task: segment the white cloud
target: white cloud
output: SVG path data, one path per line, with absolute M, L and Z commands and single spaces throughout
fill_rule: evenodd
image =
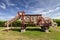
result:
M 29 11 L 29 12 L 32 12 L 30 14 L 33 13 L 33 14 L 42 14 L 45 15 L 46 14 L 47 17 L 47 14 L 48 14 L 48 16 L 50 16 L 51 11 L 52 13 L 60 9 L 60 7 L 58 5 L 60 5 L 60 3 L 56 5 L 53 6 L 53 3 L 54 1 L 51 1 L 51 2 L 49 1 L 50 2 L 49 5 L 45 3 L 44 1 L 41 1 L 41 0 L 36 0 L 36 1 L 35 0 L 30 0 L 29 2 L 27 2 L 23 0 L 25 2 L 25 4 L 23 2 L 21 3 L 21 1 L 19 2 L 22 6 L 24 6 L 26 9 L 23 9 L 28 12 Z M 16 4 L 12 3 L 11 0 L 5 0 L 6 3 L 8 6 L 15 6 Z M 11 16 L 11 15 L 7 17 L 7 16 L 4 17 L 0 17 L 0 19 L 10 19 L 13 18 L 14 16 Z M 1 8 L 6 9 L 6 5 L 3 2 L 2 5 L 0 5 Z M 55 13 L 52 15 L 55 16 L 53 18 L 60 18 L 60 16 L 56 16 L 60 14 L 57 14 Z M 14 13 L 15 11 L 14 9 L 12 10 L 12 9 L 10 9 L 11 12 Z M 21 9 L 18 7 L 15 8 L 18 10 L 18 9 Z M 30 5 L 30 3 L 33 3 L 33 5 Z M 42 8 L 40 8 L 42 4 Z M 47 6 L 47 8 L 45 8 L 45 6 Z M 51 9 L 49 9 L 49 6 Z M 52 8 L 55 8 L 55 9 L 52 9 Z M 44 11 L 44 10 L 47 10 L 47 11 Z M 35 2 L 37 2 L 35 3 Z M 27 4 L 25 5 L 25 4 Z M 4 15 L 6 15 L 4 14 Z M 35 1 L 35 2 L 34 1 Z M 34 3 L 33 2 L 34 2 Z M 52 2 L 52 3 L 51 2 Z M 50 3 L 51 3 L 51 4 Z M 40 5 L 41 4 L 41 5 Z M 34 6 L 35 5 L 35 6 Z M 48 5 L 48 6 L 47 5 Z M 36 7 L 35 7 L 36 6 Z M 43 8 L 44 7 L 44 8 Z M 48 9 L 48 10 L 47 9 Z M 55 15 L 54 14 L 55 14 Z
M 46 13 L 54 12 L 60 9 L 60 7 L 56 7 L 55 9 L 50 10 L 47 12 Z
M 0 8 L 5 9 L 6 9 L 6 5 L 3 3 L 1 3 Z
M 15 4 L 11 3 L 7 5 L 11 6 L 15 6 Z
M 60 19 L 60 11 L 59 13 L 55 13 L 50 15 L 51 18 L 56 19 Z
M 0 16 L 0 20 L 10 20 L 11 19 L 15 17 L 13 16 L 8 16 L 8 18 L 5 14 L 5 16 Z
M 47 17 L 54 18 L 55 19 L 59 19 L 60 18 L 59 14 L 60 16 L 60 13 L 54 13 L 54 12 L 59 10 L 60 8 L 60 7 L 56 7 L 55 9 L 48 9 L 48 10 L 45 8 L 46 9 L 41 8 L 43 9 L 39 8 L 34 8 L 30 10 L 33 14 L 41 14 Z M 47 10 L 47 11 L 43 11 L 46 10 Z M 51 14 L 50 15 L 50 13 L 51 13 Z M 47 14 L 48 14 L 48 15 L 47 16 Z
M 41 12 L 44 14 L 52 12 L 54 12 L 60 9 L 60 7 L 56 7 L 55 9 L 49 10 L 45 12 Z
M 44 12 L 43 10 L 41 13 L 41 14 L 45 14 L 55 11 L 53 10 L 49 10 Z
M 47 14 L 52 12 L 52 13 L 60 9 L 60 7 L 56 7 L 55 9 L 48 9 L 48 10 L 49 11 L 45 11 L 43 10 L 47 10 L 45 7 L 45 9 L 41 8 L 36 8 L 32 7 L 34 8 L 30 9 L 31 12 L 35 14 L 37 13 L 38 14 Z
M 10 19 L 15 17 L 16 16 L 10 15 L 3 13 L 0 12 L 0 20 L 10 20 Z
M 17 7 L 15 8 L 19 10 L 21 8 Z
M 53 19 L 60 19 L 60 16 L 55 16 L 57 17 L 53 17 Z
M 10 0 L 5 0 L 7 5 L 10 6 L 15 6 L 16 4 L 10 2 Z
M 55 13 L 54 16 L 60 16 L 60 13 Z
M 60 8 L 60 7 L 56 7 L 56 10 L 59 10 Z

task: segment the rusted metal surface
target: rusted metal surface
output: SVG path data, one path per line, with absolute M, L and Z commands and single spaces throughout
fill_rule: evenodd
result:
M 25 14 L 25 12 L 18 12 L 16 16 L 14 16 L 16 17 L 12 19 L 7 21 L 5 24 L 6 26 L 7 24 L 7 27 L 13 22 L 19 19 L 21 19 L 21 30 L 24 30 L 26 28 L 26 24 L 30 23 L 28 24 L 33 24 L 46 27 L 47 28 L 51 25 L 51 21 L 49 20 L 45 20 L 43 16 L 42 18 L 42 14 Z

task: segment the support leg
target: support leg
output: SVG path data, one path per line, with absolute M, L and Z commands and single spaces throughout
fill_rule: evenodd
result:
M 41 30 L 45 32 L 49 32 L 49 27 L 41 26 Z
M 9 25 L 7 23 L 7 28 L 6 28 L 8 32 L 9 30 Z
M 45 32 L 46 28 L 45 30 L 45 26 L 41 26 L 41 30 Z
M 26 24 L 22 24 L 24 25 L 21 25 L 21 32 L 25 32 L 26 28 Z
M 45 32 L 49 32 L 49 27 L 45 27 Z

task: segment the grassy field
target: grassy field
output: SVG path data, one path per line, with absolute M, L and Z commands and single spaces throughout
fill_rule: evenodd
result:
M 27 32 L 21 33 L 19 28 L 14 29 L 7 32 L 8 31 L 4 31 L 0 32 L 0 40 L 60 40 L 60 31 L 55 31 L 57 30 L 50 29 L 51 32 L 49 33 L 41 32 L 39 27 L 31 27 L 33 28 L 29 27 L 28 27 L 26 31 Z M 60 27 L 59 27 L 56 29 L 60 30 Z M 4 28 L 0 27 L 0 30 Z

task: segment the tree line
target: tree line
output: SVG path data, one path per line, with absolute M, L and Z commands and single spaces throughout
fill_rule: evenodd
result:
M 21 26 L 21 22 L 20 21 L 16 21 L 12 23 L 12 26 L 15 27 L 20 27 Z M 7 27 L 4 25 L 6 21 L 4 21 L 0 20 L 0 27 Z M 60 19 L 54 19 L 54 23 L 55 21 L 58 25 L 59 27 L 60 25 Z M 28 25 L 26 26 L 36 26 L 34 25 L 26 24 Z M 11 25 L 10 24 L 10 26 L 11 26 Z

